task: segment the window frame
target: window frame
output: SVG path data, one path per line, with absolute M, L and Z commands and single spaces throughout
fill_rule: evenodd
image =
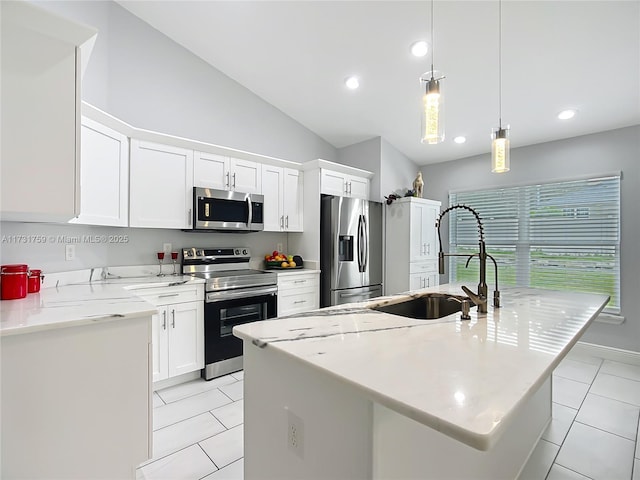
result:
M 448 195 L 449 205 L 466 204 L 478 211 L 481 217 L 490 217 L 487 222 L 483 221 L 487 251 L 490 255 L 493 251 L 499 266 L 499 279 L 502 286 L 506 283 L 523 287 L 544 288 L 532 280 L 532 267 L 538 280 L 553 271 L 558 265 L 545 266 L 541 258 L 552 259 L 554 254 L 562 261 L 563 256 L 569 261 L 576 260 L 583 256 L 598 271 L 599 266 L 607 267 L 604 271 L 612 275 L 613 280 L 608 276 L 593 281 L 607 291 L 594 292 L 611 295 L 611 300 L 603 311 L 617 316 L 620 312 L 621 300 L 620 280 L 621 276 L 621 188 L 622 172 L 611 173 L 505 186 L 491 186 L 479 189 L 451 190 Z M 584 223 L 588 226 L 592 213 L 597 217 L 598 205 L 607 204 L 606 215 L 601 214 L 602 220 L 594 220 L 594 227 L 600 227 L 604 232 L 594 240 L 583 233 L 567 234 L 561 242 L 556 238 L 552 241 L 541 240 L 545 234 L 545 229 L 550 227 L 551 238 L 561 230 L 553 231 L 553 221 L 564 217 L 580 226 Z M 466 228 L 458 224 L 458 218 L 465 214 L 463 210 L 458 209 L 450 211 L 449 226 L 449 253 L 477 250 L 478 236 L 476 230 L 475 243 L 471 242 L 471 219 L 467 219 Z M 556 213 L 534 217 L 537 207 L 540 211 L 541 201 L 531 202 L 535 191 L 550 193 L 558 196 L 550 201 L 549 205 L 556 203 Z M 458 269 L 464 268 L 465 257 L 449 257 L 449 274 L 451 282 L 467 281 L 470 273 L 459 275 Z M 596 186 L 604 181 L 607 194 L 605 201 L 595 196 L 592 201 L 585 203 L 585 189 L 594 184 L 594 190 L 587 195 L 597 194 Z M 558 203 L 563 190 L 571 191 L 574 187 L 573 203 L 562 209 Z M 493 268 L 490 261 L 486 269 L 490 287 L 493 280 Z M 549 282 L 557 287 L 563 283 L 556 280 Z M 499 233 L 491 232 L 492 221 Z M 567 262 L 559 267 L 566 273 Z M 484 195 L 487 205 L 479 203 Z M 603 255 L 602 263 L 598 262 L 599 253 Z M 475 204 L 467 199 L 476 196 Z M 497 207 L 487 213 L 487 207 Z M 500 258 L 504 263 L 500 269 Z

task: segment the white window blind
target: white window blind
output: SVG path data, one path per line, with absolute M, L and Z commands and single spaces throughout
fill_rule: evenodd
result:
M 528 286 L 548 289 L 608 294 L 611 298 L 606 310 L 612 313 L 619 312 L 620 268 L 620 175 L 597 178 L 505 188 L 449 193 L 449 205 L 463 204 L 476 209 L 483 221 L 487 252 L 498 262 L 500 286 Z M 465 210 L 457 209 L 450 212 L 449 235 L 451 253 L 475 253 L 478 249 L 478 228 L 474 216 Z M 451 281 L 477 283 L 479 266 L 476 256 L 465 268 L 466 258 L 449 257 Z M 493 265 L 490 261 L 487 266 L 487 276 L 490 289 L 493 281 Z

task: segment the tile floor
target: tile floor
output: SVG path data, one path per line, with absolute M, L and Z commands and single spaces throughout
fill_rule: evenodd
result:
M 626 364 L 570 353 L 555 371 L 553 376 L 552 421 L 521 474 L 520 480 L 640 480 L 640 448 L 637 440 L 640 414 L 640 366 Z M 243 480 L 243 371 L 208 381 L 196 380 L 154 392 L 154 458 L 140 467 L 137 472 L 137 479 L 180 479 Z

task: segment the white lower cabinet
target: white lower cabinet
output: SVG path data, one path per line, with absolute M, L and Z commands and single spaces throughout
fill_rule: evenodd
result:
M 436 262 L 426 262 L 424 263 L 411 263 L 409 266 L 409 286 L 408 290 L 415 290 L 435 286 L 439 284 Z
M 172 287 L 157 289 L 146 289 L 138 295 L 158 307 L 158 313 L 152 316 L 152 340 L 153 378 L 154 382 L 198 370 L 204 367 L 204 289 L 202 284 L 190 286 Z
M 279 316 L 289 315 L 303 312 L 319 308 L 319 271 L 307 272 L 301 270 L 288 272 L 278 272 L 278 306 L 277 311 Z

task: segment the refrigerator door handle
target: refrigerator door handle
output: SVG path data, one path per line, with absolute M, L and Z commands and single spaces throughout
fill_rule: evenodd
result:
M 359 215 L 358 221 L 357 240 L 357 246 L 358 250 L 357 254 L 358 262 L 358 271 L 363 273 L 363 258 L 362 254 L 363 254 L 364 247 L 363 240 L 364 242 L 363 233 L 363 216 Z
M 367 221 L 366 217 L 362 214 L 362 230 L 363 242 L 362 265 L 362 272 L 366 272 L 368 267 L 368 257 L 369 243 L 368 234 Z

